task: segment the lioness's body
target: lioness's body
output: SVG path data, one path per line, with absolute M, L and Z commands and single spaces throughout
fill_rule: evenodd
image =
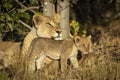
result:
M 53 59 L 61 59 L 61 70 L 64 71 L 65 67 L 66 69 L 67 63 L 68 58 L 69 58 L 74 68 L 78 67 L 77 56 L 77 51 L 80 50 L 83 52 L 89 52 L 89 49 L 88 49 L 91 44 L 92 43 L 88 42 L 85 43 L 90 43 L 90 44 L 85 45 L 87 46 L 87 48 L 81 44 L 86 44 L 84 43 L 82 43 L 79 41 L 83 39 L 77 40 L 78 39 L 77 36 L 74 40 L 70 38 L 69 39 L 61 40 L 58 41 L 46 38 L 40 38 L 34 39 L 32 43 L 31 44 L 30 51 L 29 49 L 29 54 L 28 58 L 29 56 L 28 65 L 29 63 L 28 68 L 29 70 L 34 71 L 37 69 L 37 70 L 42 68 L 44 65 L 44 63 L 49 63 L 46 61 L 44 62 L 44 59 L 46 59 L 46 57 Z

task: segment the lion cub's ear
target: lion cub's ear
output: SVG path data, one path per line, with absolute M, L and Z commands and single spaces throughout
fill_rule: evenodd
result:
M 74 40 L 76 44 L 77 45 L 80 41 L 80 37 L 78 36 L 76 36 L 75 35 Z
M 33 17 L 33 21 L 35 25 L 38 25 L 43 21 L 44 17 L 43 16 L 39 14 L 35 14 Z
M 91 35 L 89 35 L 88 38 L 91 39 Z
M 91 38 L 92 38 L 90 34 L 87 38 L 89 42 L 90 40 L 91 42 Z

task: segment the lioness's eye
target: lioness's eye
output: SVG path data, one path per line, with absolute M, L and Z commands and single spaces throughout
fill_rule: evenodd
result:
M 47 25 L 52 26 L 50 23 L 46 23 Z

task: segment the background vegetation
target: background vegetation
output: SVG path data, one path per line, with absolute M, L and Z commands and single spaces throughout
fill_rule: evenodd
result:
M 82 56 L 79 52 L 78 58 L 80 67 L 76 70 L 75 70 L 70 67 L 69 66 L 68 70 L 64 76 L 60 76 L 60 75 L 57 70 L 56 61 L 54 61 L 44 69 L 43 69 L 42 73 L 37 74 L 33 75 L 28 75 L 20 70 L 23 69 L 19 63 L 15 64 L 14 66 L 10 66 L 10 68 L 9 69 L 5 69 L 0 71 L 0 80 L 52 80 L 57 79 L 64 80 L 68 79 L 68 80 L 72 79 L 85 80 L 119 80 L 120 78 L 120 29 L 120 0 L 70 0 L 70 19 L 71 33 L 74 35 L 81 35 L 83 36 L 92 35 L 92 40 L 94 44 L 95 50 L 94 48 L 94 53 L 83 55 Z M 44 0 L 38 0 L 40 1 L 34 0 L 3 0 L 1 1 L 0 2 L 0 39 L 4 41 L 22 41 L 27 33 L 31 30 L 31 28 L 33 25 L 32 21 L 32 17 L 35 12 L 42 12 L 42 7 L 41 2 Z M 52 0 L 55 4 L 56 0 Z
M 19 41 L 23 40 L 23 39 L 26 34 L 31 29 L 32 23 L 31 24 L 32 20 L 33 11 L 31 11 L 31 9 L 35 9 L 37 11 L 39 10 L 38 3 L 37 1 L 32 0 L 28 1 L 30 0 L 20 0 L 22 1 L 16 0 L 2 0 L 0 3 L 0 29 L 1 39 L 5 40 L 6 41 Z
M 36 0 L 2 0 L 0 3 L 0 40 L 11 41 L 19 41 L 23 40 L 24 37 L 29 31 L 33 25 L 31 22 L 32 22 L 32 17 L 35 12 L 42 12 L 43 4 L 43 0 L 36 1 Z M 119 0 L 100 0 L 102 1 L 94 0 L 83 0 L 85 1 L 79 0 L 70 0 L 70 6 L 67 7 L 70 7 L 70 21 L 73 20 L 77 21 L 78 23 L 82 25 L 80 29 L 86 30 L 89 25 L 97 24 L 102 25 L 100 24 L 105 25 L 111 21 L 111 20 L 119 18 L 120 5 Z M 50 0 L 55 4 L 56 4 L 56 0 Z M 84 31 L 83 31 L 84 33 L 86 32 Z M 81 32 L 80 30 L 79 32 Z

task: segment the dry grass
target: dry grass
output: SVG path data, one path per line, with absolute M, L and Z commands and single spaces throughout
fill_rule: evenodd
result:
M 99 37 L 99 41 L 95 42 L 98 44 L 95 46 L 95 50 L 94 53 L 87 54 L 85 55 L 81 55 L 79 61 L 79 68 L 77 69 L 72 69 L 70 65 L 68 68 L 68 70 L 66 70 L 64 74 L 62 74 L 59 72 L 58 61 L 54 61 L 52 62 L 43 69 L 37 73 L 33 74 L 28 74 L 25 70 L 24 68 L 25 66 L 21 64 L 20 59 L 17 61 L 19 62 L 9 67 L 9 69 L 4 69 L 0 71 L 0 80 L 120 80 L 120 37 L 118 36 L 115 36 L 113 35 L 111 29 L 110 32 L 104 33 L 101 34 L 103 35 Z M 113 33 L 115 34 L 115 32 Z M 116 34 L 117 35 L 117 32 Z
M 92 53 L 84 55 L 82 55 L 82 57 L 79 61 L 79 66 L 81 66 L 77 69 L 76 70 L 71 68 L 71 66 L 69 66 L 67 71 L 66 72 L 66 73 L 61 75 L 59 71 L 58 65 L 58 61 L 54 61 L 50 63 L 52 64 L 47 65 L 44 69 L 37 73 L 33 74 L 28 74 L 28 73 L 24 71 L 24 66 L 21 64 L 19 62 L 9 67 L 9 69 L 5 69 L 0 72 L 0 80 L 58 80 L 56 79 L 63 80 L 74 80 L 72 79 L 79 80 L 119 80 L 120 78 L 120 52 L 119 50 L 120 46 L 116 45 L 114 46 L 108 47 L 104 48 L 104 47 L 99 50 L 96 50 L 96 52 L 97 54 Z M 107 46 L 111 45 L 111 43 L 106 43 L 105 46 Z M 98 48 L 98 49 L 101 48 L 97 45 Z

